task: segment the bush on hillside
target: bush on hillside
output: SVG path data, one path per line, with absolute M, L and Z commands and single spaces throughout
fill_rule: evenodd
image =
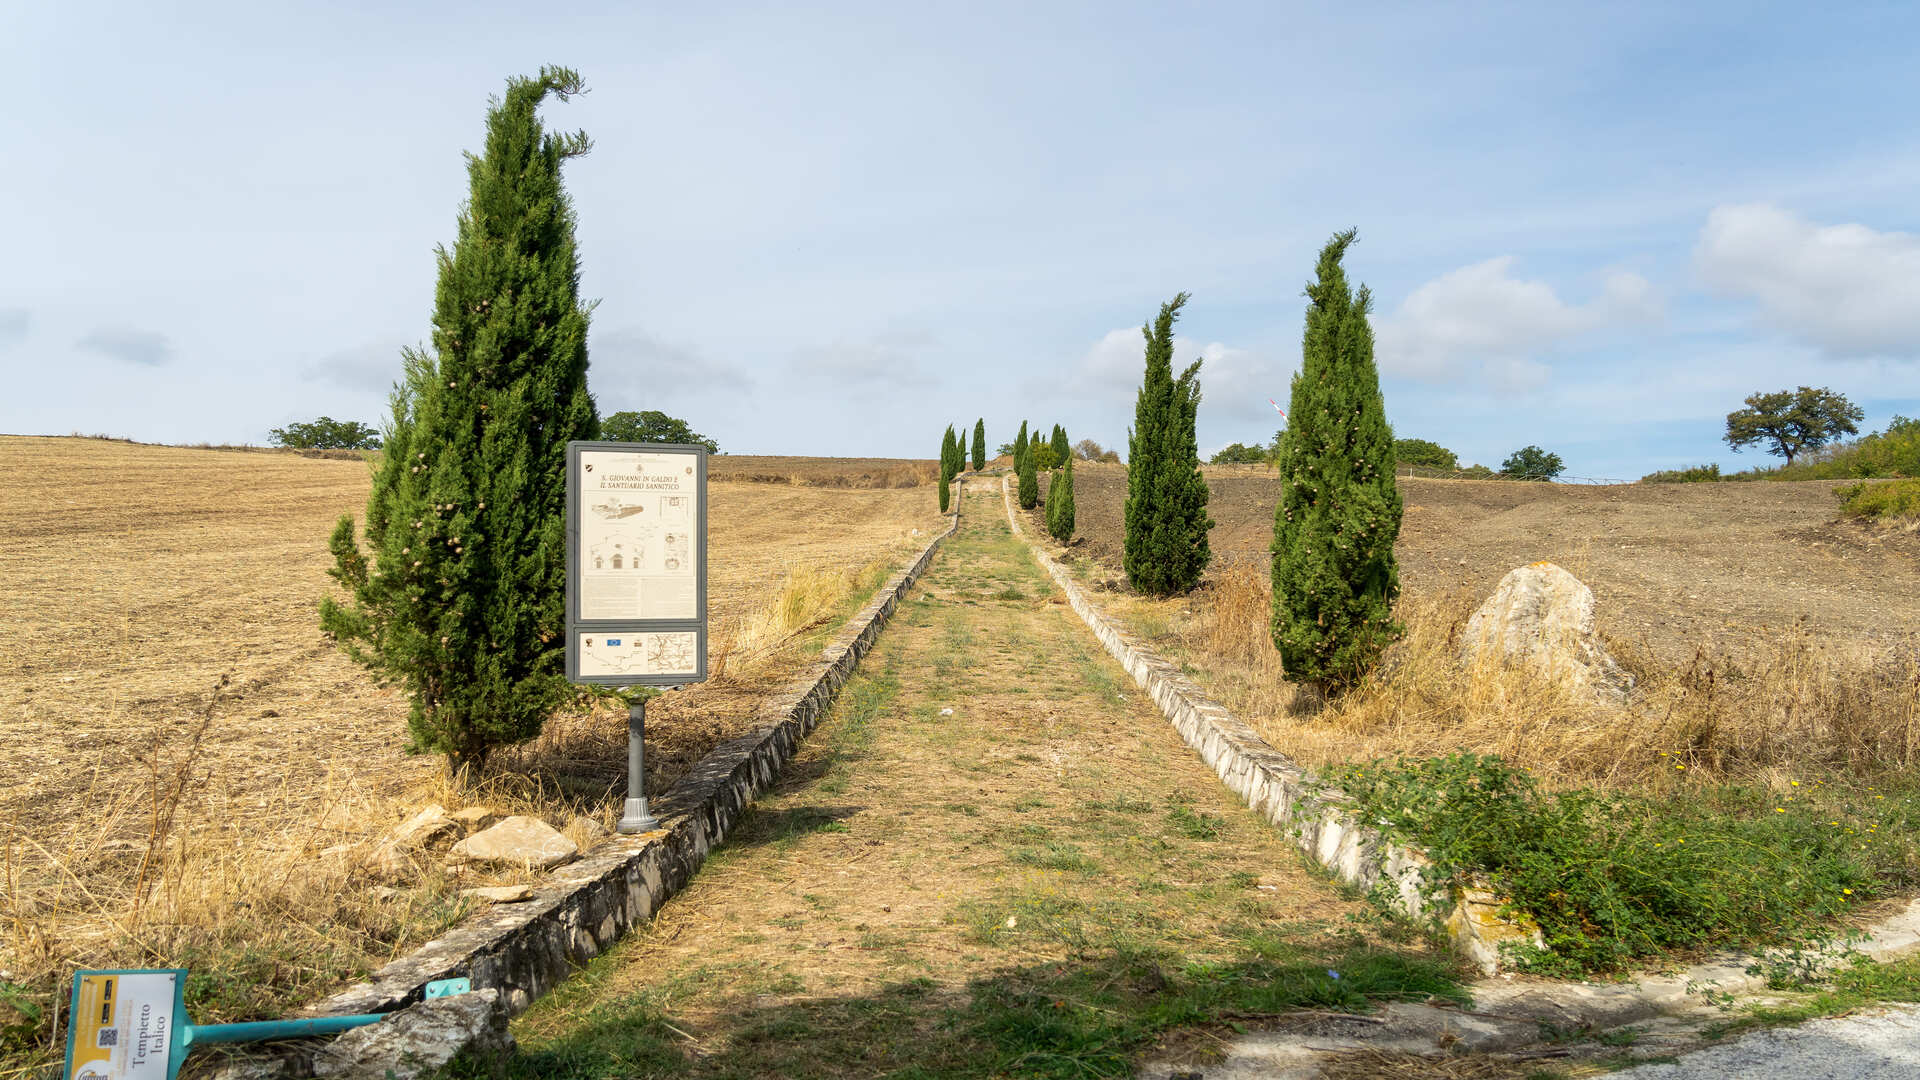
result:
M 1920 519 L 1920 478 L 1872 482 L 1861 482 L 1839 489 L 1836 493 L 1840 499 L 1843 512 L 1851 516 L 1884 519 Z
M 1456 453 L 1429 440 L 1409 438 L 1394 440 L 1394 455 L 1399 464 L 1446 470 L 1457 470 L 1459 465 Z
M 1677 470 L 1662 470 L 1647 474 L 1641 478 L 1641 483 L 1673 483 L 1716 482 L 1723 479 L 1718 464 L 1706 464 Z
M 1257 445 L 1249 446 L 1235 442 L 1217 452 L 1209 458 L 1209 463 L 1214 465 L 1237 464 L 1263 464 L 1268 461 L 1269 452 L 1266 447 Z

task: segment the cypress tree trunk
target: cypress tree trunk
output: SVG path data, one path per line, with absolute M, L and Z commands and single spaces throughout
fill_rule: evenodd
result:
M 1146 345 L 1146 369 L 1137 399 L 1135 424 L 1129 435 L 1128 492 L 1124 509 L 1124 568 L 1134 589 L 1162 596 L 1187 591 L 1196 585 L 1210 559 L 1208 532 L 1212 524 L 1205 511 L 1209 493 L 1199 467 L 1195 429 L 1200 392 L 1197 380 L 1200 361 L 1193 362 L 1176 380 L 1171 372 L 1173 325 L 1189 295 L 1183 292 L 1163 306 L 1154 324 L 1142 327 Z
M 1373 337 L 1367 318 L 1372 299 L 1366 287 L 1351 293 L 1340 261 L 1357 234 L 1350 230 L 1335 235 L 1320 254 L 1315 282 L 1309 285 L 1302 369 L 1293 379 L 1288 423 L 1279 440 L 1277 460 L 1283 493 L 1276 509 L 1272 572 L 1273 596 L 1272 634 L 1288 676 L 1324 692 L 1344 690 L 1358 683 L 1402 629 L 1391 617 L 1398 586 L 1394 549 L 1403 510 L 1394 475 L 1394 451 L 1373 356 Z
M 979 418 L 974 428 L 971 452 L 971 462 L 973 470 L 977 472 L 984 468 L 985 460 L 985 439 L 984 418 Z
M 586 135 L 546 133 L 535 112 L 549 92 L 563 100 L 586 89 L 570 69 L 543 68 L 537 78 L 511 78 L 504 100 L 489 109 L 484 153 L 468 157 L 470 188 L 451 253 L 439 248 L 432 351 L 405 350 L 405 377 L 393 396 L 391 429 L 366 508 L 365 528 L 371 559 L 359 548 L 351 515 L 341 518 L 329 542 L 336 563 L 330 574 L 353 594 L 345 605 L 323 598 L 320 622 L 352 658 L 406 689 L 410 697 L 409 750 L 446 753 L 455 769 L 482 767 L 489 750 L 537 736 L 547 714 L 573 691 L 564 677 L 565 443 L 598 435 L 598 416 L 586 385 L 588 307 L 579 301 L 573 209 L 561 183 L 561 164 L 591 149 Z

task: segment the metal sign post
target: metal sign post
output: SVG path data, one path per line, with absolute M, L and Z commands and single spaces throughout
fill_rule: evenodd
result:
M 186 969 L 137 969 L 133 970 L 79 970 L 74 976 L 70 1005 L 65 1076 L 70 1080 L 175 1080 L 192 1047 L 205 1044 L 251 1042 L 335 1034 L 381 1021 L 387 1013 L 212 1025 L 192 1025 L 184 1008 Z M 433 998 L 470 992 L 470 980 L 459 978 L 428 983 L 423 996 Z
M 572 683 L 622 687 L 669 687 L 704 681 L 707 676 L 707 450 L 697 445 L 576 441 L 567 445 L 567 521 L 566 674 Z M 651 831 L 659 824 L 648 811 L 644 791 L 644 699 L 629 704 L 629 792 L 619 830 L 624 833 Z

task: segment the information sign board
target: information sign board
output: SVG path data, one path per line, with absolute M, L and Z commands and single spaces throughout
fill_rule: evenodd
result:
M 106 1080 L 110 1078 L 171 1078 L 178 1070 L 176 1061 L 185 1015 L 183 1007 L 185 969 L 89 971 L 79 973 L 74 980 L 69 1016 L 67 1076 L 71 1080 Z
M 694 445 L 576 441 L 568 444 L 567 491 L 567 677 L 575 683 L 610 685 L 678 685 L 706 679 L 707 611 L 706 448 Z

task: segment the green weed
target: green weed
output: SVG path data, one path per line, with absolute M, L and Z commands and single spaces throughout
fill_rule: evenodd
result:
M 1428 884 L 1442 892 L 1478 875 L 1540 925 L 1547 949 L 1516 949 L 1519 966 L 1555 976 L 1614 971 L 1668 951 L 1712 945 L 1754 946 L 1820 941 L 1835 917 L 1872 892 L 1874 878 L 1847 835 L 1814 807 L 1754 791 L 1726 788 L 1710 800 L 1664 800 L 1579 790 L 1547 793 L 1527 774 L 1492 757 L 1460 754 L 1420 761 L 1376 763 L 1333 770 L 1329 778 L 1356 799 L 1356 814 L 1423 848 L 1437 860 Z

